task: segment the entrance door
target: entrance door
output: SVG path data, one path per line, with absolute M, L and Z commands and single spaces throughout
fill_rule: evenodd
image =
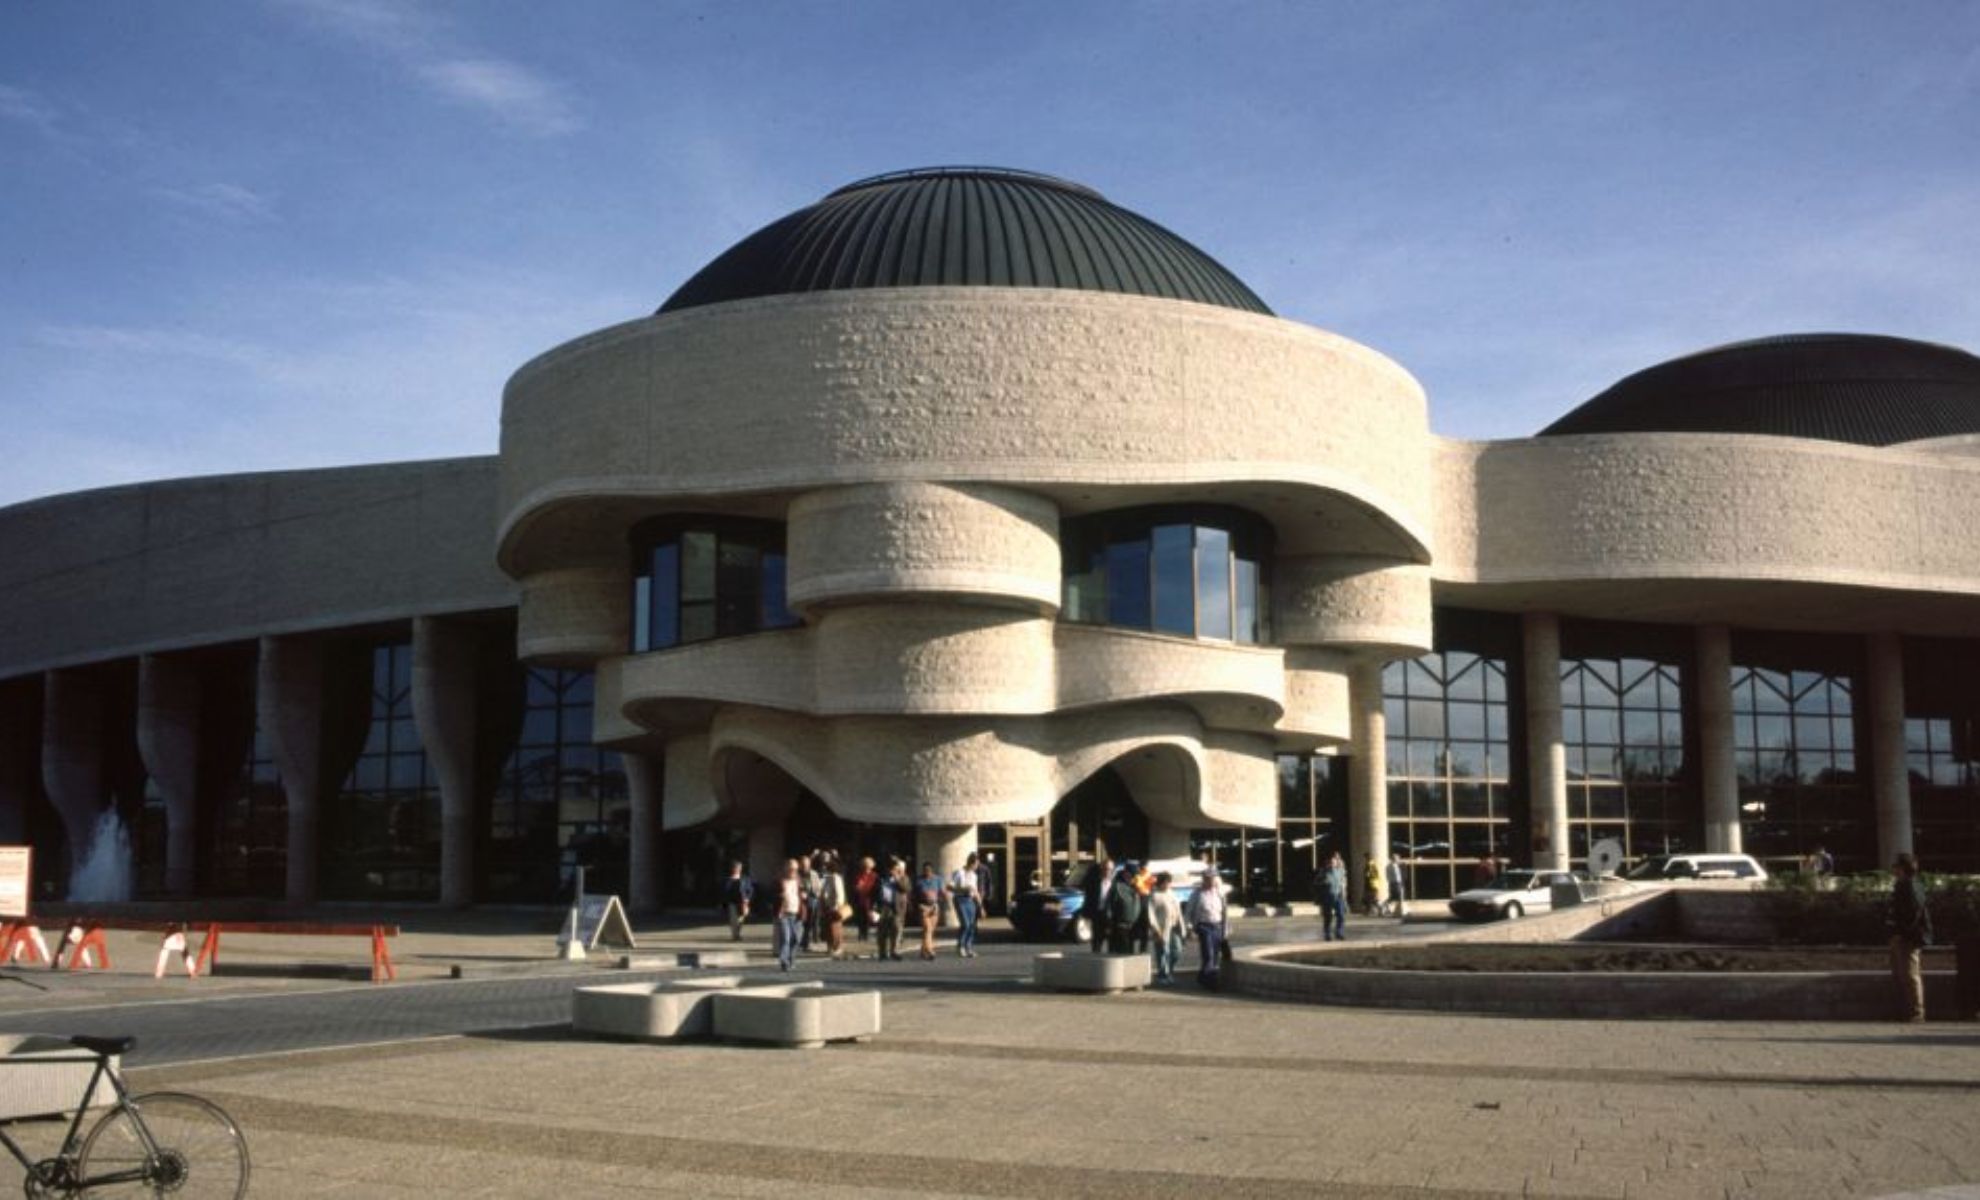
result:
M 1043 827 L 1009 827 L 1003 895 L 1012 899 L 1026 891 L 1047 886 L 1046 866 L 1044 845 L 1045 839 Z

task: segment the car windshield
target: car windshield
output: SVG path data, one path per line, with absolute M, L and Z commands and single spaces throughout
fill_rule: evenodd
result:
M 1628 879 L 1640 879 L 1647 880 L 1663 878 L 1666 865 L 1669 861 L 1668 856 L 1661 856 L 1646 859 L 1623 876 Z

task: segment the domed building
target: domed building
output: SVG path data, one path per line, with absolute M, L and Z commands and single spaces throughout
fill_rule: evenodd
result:
M 705 904 L 731 858 L 767 881 L 783 858 L 818 846 L 953 865 L 980 851 L 1004 896 L 1093 856 L 1215 858 L 1260 905 L 1305 899 L 1326 852 L 1403 859 L 1416 897 L 1449 895 L 1484 857 L 1577 867 L 1611 840 L 1628 860 L 1680 849 L 1741 849 L 1786 865 L 1824 844 L 1851 870 L 1915 848 L 1933 868 L 1980 870 L 1980 783 L 1972 773 L 1980 551 L 1963 533 L 1980 517 L 1980 359 L 1899 338 L 1823 335 L 1747 342 L 1649 368 L 1524 440 L 1464 443 L 1432 435 L 1423 391 L 1400 365 L 1343 338 L 1283 319 L 1202 249 L 1076 183 L 1016 171 L 946 167 L 871 177 L 762 227 L 681 284 L 654 314 L 552 348 L 510 378 L 496 457 L 170 481 L 44 499 L 0 510 L 0 842 L 30 842 L 54 895 L 102 843 L 107 813 L 132 834 L 140 895 L 463 904 L 555 902 L 578 866 L 640 908 Z

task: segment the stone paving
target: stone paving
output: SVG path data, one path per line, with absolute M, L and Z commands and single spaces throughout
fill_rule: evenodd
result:
M 670 1196 L 859 1195 L 1362 1197 L 1877 1197 L 1913 1193 L 1980 1198 L 1980 1024 L 1921 1025 L 1560 1021 L 1319 1009 L 1176 989 L 1109 998 L 1042 995 L 1019 983 L 1029 950 L 1009 944 L 921 975 L 868 963 L 804 963 L 800 974 L 877 977 L 886 986 L 886 1032 L 871 1044 L 802 1052 L 705 1045 L 651 1046 L 582 1041 L 555 1025 L 424 1040 L 133 1069 L 137 1086 L 189 1088 L 226 1106 L 249 1132 L 258 1196 Z M 449 944 L 485 956 L 542 956 L 540 936 L 488 933 Z M 658 944 L 715 943 L 706 929 L 667 931 Z

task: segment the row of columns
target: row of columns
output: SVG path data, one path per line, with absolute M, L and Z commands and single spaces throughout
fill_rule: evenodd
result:
M 1532 862 L 1536 869 L 1567 869 L 1570 855 L 1569 814 L 1561 692 L 1548 684 L 1561 678 L 1560 619 L 1551 613 L 1529 613 L 1522 616 L 1522 656 Z M 1727 626 L 1709 625 L 1695 631 L 1697 739 L 1706 852 L 1742 853 L 1742 835 L 1733 705 L 1731 635 Z M 1914 851 L 1905 734 L 1903 662 L 1900 637 L 1892 632 L 1869 635 L 1865 684 L 1870 741 L 1870 779 L 1881 862 Z M 1350 770 L 1350 826 L 1355 846 L 1388 847 L 1385 767 L 1387 752 L 1380 661 L 1358 664 L 1350 673 L 1353 757 Z

